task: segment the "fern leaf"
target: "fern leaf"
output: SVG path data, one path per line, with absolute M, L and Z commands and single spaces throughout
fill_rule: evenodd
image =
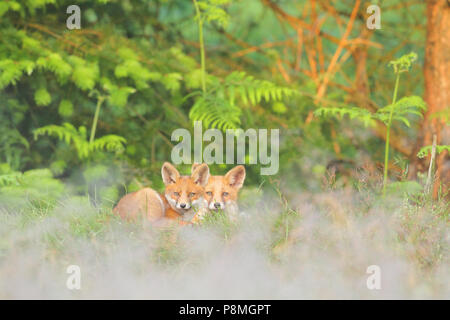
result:
M 430 146 L 426 146 L 420 149 L 417 155 L 419 158 L 423 158 L 427 156 L 431 152 L 432 148 L 431 144 Z M 450 153 L 450 145 L 437 145 L 436 147 L 436 151 L 438 154 L 442 152 L 446 151 Z

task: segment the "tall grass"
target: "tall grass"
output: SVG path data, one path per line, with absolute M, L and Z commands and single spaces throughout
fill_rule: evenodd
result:
M 180 298 L 332 298 L 449 298 L 448 221 L 448 206 L 445 202 L 423 203 L 401 194 L 395 196 L 379 197 L 369 190 L 354 191 L 345 189 L 311 193 L 304 190 L 283 190 L 276 188 L 277 193 L 264 188 L 262 195 L 244 197 L 241 201 L 242 214 L 238 222 L 232 222 L 223 214 L 210 215 L 202 226 L 157 228 L 144 222 L 128 223 L 113 215 L 109 207 L 96 207 L 85 197 L 67 197 L 45 206 L 24 200 L 20 206 L 13 206 L 2 198 L 0 216 L 0 298 Z M 382 290 L 369 290 L 366 285 L 368 265 L 380 265 L 382 281 Z M 66 289 L 66 267 L 77 264 L 81 269 L 81 290 Z

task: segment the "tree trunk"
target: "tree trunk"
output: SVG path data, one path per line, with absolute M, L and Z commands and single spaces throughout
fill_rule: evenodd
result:
M 436 134 L 437 138 L 437 144 L 449 144 L 450 134 L 449 127 L 443 118 L 435 113 L 450 109 L 450 1 L 446 0 L 427 0 L 427 33 L 425 53 L 424 75 L 425 83 L 425 99 L 428 108 L 423 120 L 420 133 L 412 156 L 411 176 L 416 176 L 418 171 L 425 172 L 431 157 L 421 160 L 416 157 L 417 152 L 421 147 L 431 145 L 433 135 Z M 441 185 L 448 190 L 450 179 L 450 169 L 448 153 L 440 153 L 436 160 L 436 177 L 433 190 L 433 197 L 436 198 Z

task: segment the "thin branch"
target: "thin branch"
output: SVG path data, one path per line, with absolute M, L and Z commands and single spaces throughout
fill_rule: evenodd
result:
M 298 18 L 288 14 L 284 11 L 276 4 L 269 0 L 261 0 L 263 4 L 270 8 L 277 14 L 278 14 L 296 30 L 300 28 L 308 30 L 313 32 L 314 27 L 310 24 Z M 317 36 L 322 37 L 336 44 L 341 44 L 341 39 L 337 37 L 331 35 L 319 29 Z M 381 44 L 373 42 L 367 41 L 362 44 L 379 48 L 383 47 Z M 346 48 L 353 44 L 353 40 L 347 40 L 342 44 Z
M 346 30 L 339 43 L 338 47 L 333 56 L 324 77 L 323 81 L 318 90 L 317 96 L 317 100 L 321 99 L 325 93 L 329 81 L 329 77 L 333 74 L 334 68 L 344 47 L 346 40 L 350 34 L 360 6 L 361 0 L 357 0 L 351 14 Z

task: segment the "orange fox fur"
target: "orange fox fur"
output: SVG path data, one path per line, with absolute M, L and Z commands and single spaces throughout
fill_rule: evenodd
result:
M 119 215 L 125 219 L 135 220 L 140 216 L 142 216 L 151 222 L 157 223 L 168 219 L 173 220 L 177 220 L 182 224 L 189 224 L 192 219 L 198 210 L 202 210 L 206 205 L 204 198 L 204 190 L 209 178 L 209 169 L 207 164 L 196 165 L 192 170 L 191 176 L 181 176 L 174 166 L 167 162 L 162 165 L 162 176 L 165 187 L 164 193 L 160 194 L 150 188 L 145 188 L 135 192 L 126 195 L 121 199 L 113 210 L 114 213 Z
M 222 210 L 226 213 L 228 217 L 234 220 L 237 218 L 239 208 L 237 203 L 238 193 L 243 185 L 246 176 L 245 167 L 240 164 L 229 171 L 223 176 L 211 176 L 208 181 L 207 185 L 205 187 L 205 199 L 207 202 L 207 210 L 202 210 L 195 218 L 195 223 L 202 219 L 207 212 Z M 197 164 L 194 164 L 191 169 L 194 170 L 201 165 Z

